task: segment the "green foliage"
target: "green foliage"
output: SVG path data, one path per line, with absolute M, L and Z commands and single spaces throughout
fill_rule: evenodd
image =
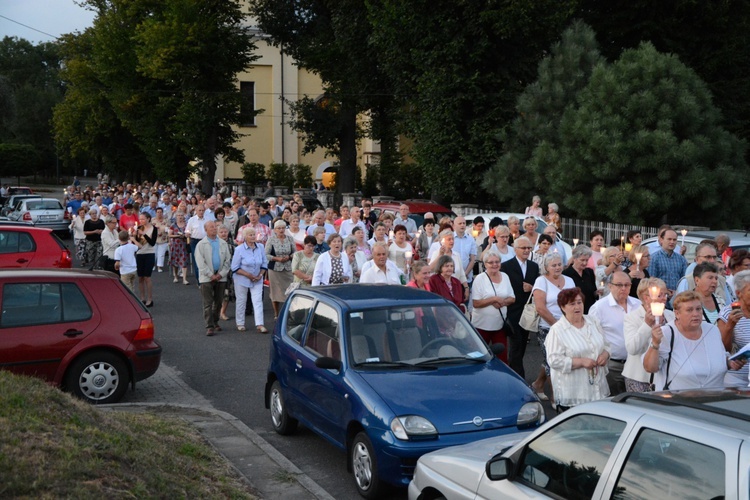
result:
M 294 172 L 287 163 L 278 163 L 272 162 L 267 169 L 267 178 L 272 182 L 274 186 L 283 186 L 292 187 L 294 184 Z
M 747 165 L 744 159 L 745 144 L 720 126 L 720 115 L 704 82 L 675 56 L 662 54 L 647 42 L 636 49 L 627 50 L 613 65 L 600 64 L 594 69 L 588 84 L 565 110 L 560 125 L 560 145 L 540 145 L 534 157 L 539 169 L 545 169 L 548 181 L 546 191 L 571 213 L 583 217 L 655 225 L 665 219 L 671 222 L 710 225 L 738 225 L 747 214 L 744 193 L 747 186 Z
M 244 182 L 251 186 L 256 186 L 261 185 L 265 178 L 265 166 L 260 163 L 251 163 L 247 162 L 242 165 L 241 169 L 243 176 Z
M 37 171 L 39 166 L 40 158 L 34 146 L 27 144 L 16 144 L 0 143 L 0 176 L 5 177 L 19 177 Z
M 313 184 L 313 179 L 312 168 L 310 165 L 302 164 L 292 164 L 291 167 L 294 173 L 294 183 L 291 187 L 300 188 L 310 188 Z
M 361 190 L 364 197 L 372 197 L 381 193 L 378 187 L 379 169 L 379 165 L 375 164 L 371 164 L 366 168 Z
M 593 30 L 582 22 L 576 21 L 564 32 L 560 41 L 553 44 L 548 56 L 538 63 L 538 79 L 528 86 L 518 98 L 515 118 L 502 135 L 504 152 L 498 161 L 488 172 L 483 183 L 484 187 L 500 201 L 518 209 L 527 205 L 532 196 L 539 192 L 546 194 L 549 181 L 547 171 L 555 166 L 540 162 L 538 157 L 551 148 L 559 148 L 561 141 L 559 125 L 565 109 L 574 102 L 578 94 L 587 84 L 595 66 L 603 62 Z

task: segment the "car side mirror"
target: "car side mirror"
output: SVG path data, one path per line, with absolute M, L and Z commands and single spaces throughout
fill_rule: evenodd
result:
M 508 479 L 511 475 L 514 468 L 513 461 L 509 458 L 497 455 L 488 461 L 486 465 L 486 473 L 488 478 L 493 481 Z
M 341 361 L 335 359 L 330 357 L 325 356 L 321 356 L 315 360 L 315 366 L 322 369 L 340 370 L 342 366 Z

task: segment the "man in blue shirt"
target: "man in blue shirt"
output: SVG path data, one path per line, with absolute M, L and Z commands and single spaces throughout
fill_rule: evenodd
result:
M 679 280 L 685 275 L 688 264 L 686 260 L 682 255 L 675 251 L 677 244 L 677 232 L 671 229 L 665 229 L 659 234 L 660 245 L 660 249 L 651 254 L 651 260 L 649 266 L 649 272 L 651 276 L 662 279 L 665 283 L 670 293 L 674 293 L 677 287 Z

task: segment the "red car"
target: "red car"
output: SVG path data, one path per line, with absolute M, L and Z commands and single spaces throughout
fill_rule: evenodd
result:
M 159 367 L 162 349 L 154 338 L 154 323 L 148 310 L 122 283 L 115 274 L 103 271 L 34 269 L 30 270 L 0 270 L 0 368 L 19 374 L 40 377 L 92 403 L 105 404 L 119 401 L 130 385 L 153 375 Z
M 34 227 L 27 225 L 12 225 L 0 223 L 0 268 L 72 268 L 72 257 L 70 251 L 63 242 L 51 229 Z
M 432 213 L 437 224 L 441 218 L 447 216 L 453 218 L 457 216 L 451 209 L 430 200 L 414 199 L 409 199 L 402 201 L 395 200 L 391 201 L 380 202 L 373 204 L 373 212 L 379 216 L 382 211 L 388 212 L 398 216 L 400 207 L 403 203 L 409 207 L 409 217 L 415 221 L 417 228 L 423 224 L 424 216 L 428 211 Z

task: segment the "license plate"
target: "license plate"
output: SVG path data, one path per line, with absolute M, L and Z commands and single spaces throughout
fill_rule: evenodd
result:
M 39 220 L 45 220 L 43 221 L 49 220 L 53 220 L 57 219 L 57 216 L 53 215 L 41 215 L 37 218 L 39 218 Z

